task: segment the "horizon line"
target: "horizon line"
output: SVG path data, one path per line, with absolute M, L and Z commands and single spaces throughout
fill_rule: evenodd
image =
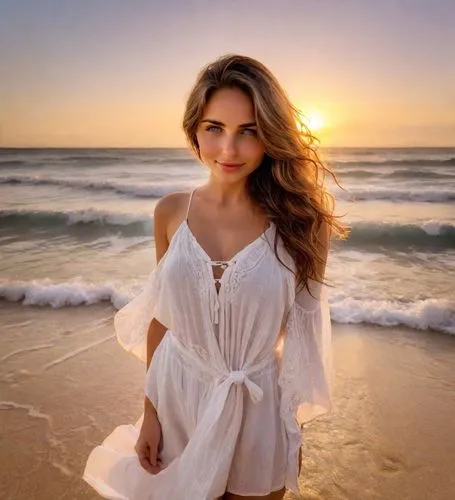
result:
M 0 150 L 11 149 L 61 149 L 120 149 L 124 150 L 137 149 L 151 150 L 156 149 L 180 149 L 190 151 L 190 149 L 186 146 L 112 146 L 114 145 L 106 146 L 0 146 Z M 377 146 L 371 145 L 353 146 L 329 145 L 319 146 L 318 149 L 455 149 L 455 144 L 451 145 L 385 145 Z

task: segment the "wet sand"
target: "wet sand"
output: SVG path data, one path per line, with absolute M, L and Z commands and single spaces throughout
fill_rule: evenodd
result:
M 455 336 L 406 329 L 334 324 L 334 355 L 335 367 L 334 412 L 305 426 L 304 460 L 301 477 L 302 500 L 343 500 L 450 500 L 455 497 L 455 449 L 452 444 L 455 428 Z M 117 425 L 136 421 L 141 412 L 145 366 L 121 349 L 114 339 L 112 321 L 113 309 L 107 305 L 73 308 L 50 309 L 0 302 L 0 498 L 19 500 L 93 500 L 101 498 L 80 479 L 88 453 Z M 286 500 L 296 500 L 296 496 L 288 493 Z

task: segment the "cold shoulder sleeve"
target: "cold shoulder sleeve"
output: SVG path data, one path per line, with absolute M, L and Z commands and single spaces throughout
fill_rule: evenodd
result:
M 141 292 L 115 314 L 114 319 L 115 332 L 119 343 L 124 349 L 138 357 L 143 362 L 147 362 L 147 334 L 149 326 L 152 320 L 155 319 L 168 328 L 170 328 L 171 320 L 171 316 L 163 288 L 162 277 L 162 271 L 165 260 L 165 255 L 160 261 L 156 268 L 150 273 Z
M 331 411 L 332 367 L 332 337 L 330 315 L 326 286 L 314 281 L 310 281 L 309 286 L 314 298 L 310 294 L 306 288 L 296 294 L 285 323 L 284 340 L 279 381 L 282 393 L 281 406 L 281 413 L 283 418 L 288 421 L 292 418 L 300 426 L 317 417 Z

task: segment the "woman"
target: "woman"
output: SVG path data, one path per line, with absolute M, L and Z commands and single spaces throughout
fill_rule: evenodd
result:
M 182 126 L 193 151 L 209 171 L 208 182 L 190 193 L 173 193 L 162 198 L 156 206 L 154 218 L 157 264 L 142 293 L 115 315 L 115 326 L 119 342 L 147 363 L 144 414 L 136 426 L 120 426 L 89 457 L 84 477 L 103 497 L 116 499 L 205 500 L 221 499 L 282 499 L 286 488 L 297 492 L 300 461 L 301 425 L 330 410 L 331 330 L 324 276 L 331 232 L 343 234 L 344 228 L 335 218 L 324 184 L 324 172 L 331 171 L 320 162 L 308 131 L 298 126 L 298 113 L 272 74 L 258 60 L 230 54 L 203 68 L 188 99 Z

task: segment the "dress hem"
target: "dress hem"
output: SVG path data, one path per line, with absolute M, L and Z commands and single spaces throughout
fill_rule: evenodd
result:
M 285 488 L 285 484 L 281 485 L 283 486 L 277 487 L 272 487 L 271 491 L 265 492 L 259 492 L 261 493 L 255 492 L 249 492 L 245 493 L 245 492 L 234 491 L 230 489 L 226 489 L 225 493 L 230 493 L 241 496 L 246 496 L 244 497 L 251 496 L 266 496 L 271 494 L 272 493 L 279 491 L 284 488 Z

